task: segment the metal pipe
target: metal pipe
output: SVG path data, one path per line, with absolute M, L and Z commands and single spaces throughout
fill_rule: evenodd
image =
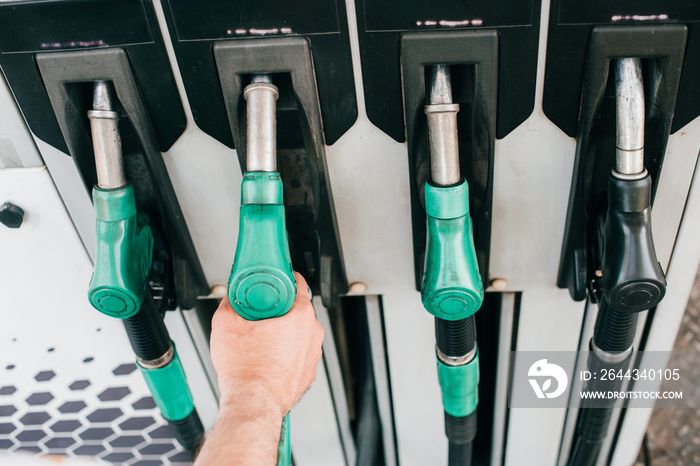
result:
M 459 163 L 459 156 L 457 122 L 457 114 L 460 105 L 452 103 L 452 97 L 450 77 L 450 69 L 448 65 L 437 65 L 430 68 L 430 75 L 429 104 L 424 107 L 428 122 L 429 149 L 431 164 L 431 179 L 437 186 L 450 186 L 460 183 L 461 177 Z
M 276 156 L 276 101 L 279 95 L 277 87 L 272 84 L 269 75 L 254 75 L 251 83 L 244 90 L 244 97 L 247 102 L 247 146 L 246 171 L 260 171 L 273 172 L 277 171 Z
M 644 89 L 641 65 L 641 60 L 637 58 L 623 58 L 615 61 L 616 107 L 616 165 L 615 172 L 624 176 L 637 175 L 644 173 L 644 142 L 645 112 Z
M 113 95 L 113 87 L 111 83 L 103 81 L 94 82 L 93 93 L 93 110 L 87 111 L 90 122 L 98 182 L 98 187 L 102 189 L 115 189 L 125 186 L 127 182 L 124 170 L 120 136 L 118 127 L 119 113 L 114 111 L 112 103 Z

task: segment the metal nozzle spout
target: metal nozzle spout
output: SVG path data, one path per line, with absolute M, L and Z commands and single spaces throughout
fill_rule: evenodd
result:
M 254 75 L 251 83 L 244 90 L 244 97 L 247 102 L 247 138 L 246 171 L 267 171 L 272 172 L 277 171 L 276 156 L 276 101 L 279 95 L 278 88 L 272 84 L 269 75 Z
M 616 100 L 616 163 L 615 172 L 626 177 L 644 174 L 644 142 L 645 120 L 645 101 L 641 62 L 639 58 L 624 58 L 616 60 L 615 65 Z
M 113 111 L 113 105 L 114 91 L 112 83 L 104 81 L 94 82 L 93 95 L 93 110 L 87 111 L 90 122 L 98 182 L 98 187 L 102 189 L 115 189 L 125 186 L 127 182 L 124 171 L 122 150 L 118 122 L 120 116 L 118 112 Z
M 452 103 L 452 93 L 450 77 L 450 69 L 448 65 L 437 65 L 431 67 L 430 72 L 429 104 L 424 107 L 428 122 L 429 146 L 431 165 L 431 179 L 437 186 L 450 186 L 458 184 L 461 180 L 459 161 L 457 122 L 457 114 L 460 105 Z

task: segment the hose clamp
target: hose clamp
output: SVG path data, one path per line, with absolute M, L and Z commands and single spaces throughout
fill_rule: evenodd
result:
M 446 355 L 440 351 L 440 350 L 436 345 L 436 352 L 438 359 L 446 365 L 451 366 L 459 366 L 464 365 L 468 363 L 473 360 L 477 353 L 477 346 L 475 345 L 467 354 L 460 356 L 450 356 Z
M 161 357 L 151 360 L 145 360 L 137 357 L 137 362 L 143 369 L 148 370 L 153 370 L 161 368 L 166 366 L 173 360 L 175 353 L 175 349 L 172 342 L 169 348 Z
M 633 350 L 633 346 L 620 353 L 614 353 L 608 352 L 603 350 L 598 347 L 593 339 L 590 341 L 591 347 L 595 354 L 599 357 L 605 362 L 613 364 L 618 363 L 623 361 L 631 354 Z

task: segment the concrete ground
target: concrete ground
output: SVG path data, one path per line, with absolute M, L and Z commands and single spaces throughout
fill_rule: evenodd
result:
M 700 465 L 700 409 L 687 408 L 683 409 L 657 409 L 653 412 L 647 432 L 647 440 L 650 456 L 648 463 L 653 466 L 677 466 Z M 678 351 L 700 351 L 700 270 L 695 281 L 679 333 L 676 340 L 674 349 Z M 700 385 L 700 360 L 694 366 L 683 372 L 696 378 L 695 382 Z M 643 452 L 640 452 L 639 458 L 635 466 L 641 466 L 645 465 Z

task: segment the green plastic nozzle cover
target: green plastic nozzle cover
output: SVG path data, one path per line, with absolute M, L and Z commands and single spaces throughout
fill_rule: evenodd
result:
M 469 194 L 466 179 L 458 185 L 449 187 L 438 187 L 426 182 L 425 191 L 425 199 L 427 218 L 427 240 L 424 272 L 422 284 L 422 301 L 425 309 L 436 317 L 451 321 L 463 319 L 472 315 L 480 308 L 484 298 L 483 286 L 479 272 L 473 238 L 472 223 L 469 213 Z
M 132 186 L 128 185 L 124 187 L 112 190 L 93 189 L 93 200 L 96 216 L 96 251 L 94 272 L 88 290 L 88 297 L 92 306 L 99 311 L 110 316 L 123 319 L 130 317 L 137 313 L 141 307 L 152 259 L 153 239 L 147 216 L 137 214 L 134 192 Z
M 190 415 L 194 408 L 193 399 L 188 385 L 186 376 L 180 360 L 176 350 L 174 356 L 171 362 L 163 367 L 155 369 L 145 369 L 137 362 L 137 364 L 148 386 L 156 404 L 159 408 L 165 419 L 175 421 L 183 419 Z
M 476 410 L 478 403 L 479 367 L 478 353 L 470 362 L 459 366 L 448 366 L 438 359 L 437 364 L 439 383 L 441 387 L 443 406 L 445 412 L 455 417 L 464 417 L 469 415 Z
M 241 187 L 241 200 L 238 243 L 228 286 L 228 297 L 231 304 L 238 314 L 249 320 L 259 320 L 276 317 L 286 314 L 291 307 L 296 296 L 296 283 L 290 258 L 283 200 L 283 185 L 278 172 L 246 172 Z

